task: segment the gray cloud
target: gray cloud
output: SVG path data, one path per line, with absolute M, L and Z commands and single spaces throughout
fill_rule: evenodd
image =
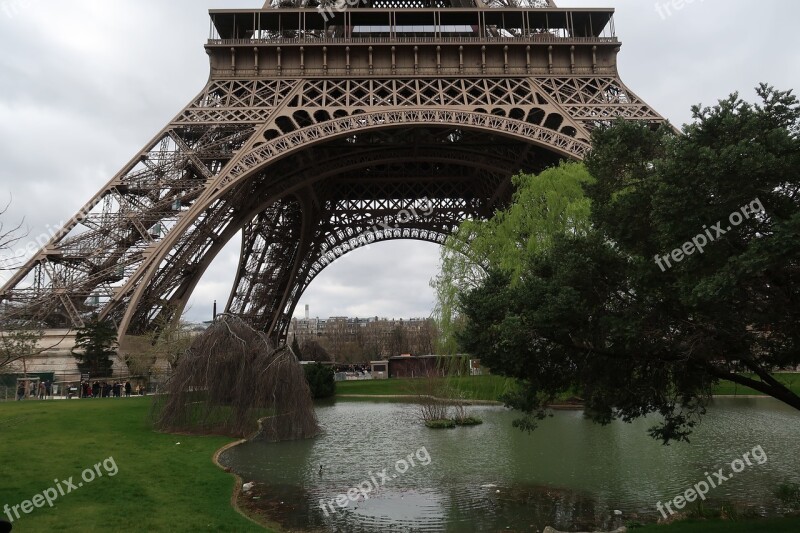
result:
M 207 57 L 202 47 L 208 32 L 207 8 L 260 8 L 260 0 L 101 1 L 97 0 L 0 0 L 0 200 L 14 196 L 5 220 L 9 223 L 25 218 L 32 238 L 48 231 L 55 223 L 68 219 L 203 87 L 208 75 Z M 560 0 L 559 7 L 616 6 L 616 30 L 623 43 L 619 69 L 626 84 L 677 126 L 689 121 L 692 104 L 711 105 L 734 90 L 752 100 L 754 86 L 763 80 L 785 89 L 797 87 L 800 80 L 800 57 L 796 53 L 795 21 L 800 17 L 800 4 L 775 0 L 760 2 L 757 9 L 751 1 L 695 0 L 663 19 L 656 7 L 672 2 L 644 0 Z M 314 316 L 345 315 L 404 317 L 429 315 L 434 298 L 428 283 L 438 267 L 438 251 L 435 245 L 410 241 L 379 244 L 350 254 L 322 272 L 302 298 L 297 314 L 307 302 Z M 239 243 L 235 238 L 215 261 L 194 294 L 187 316 L 194 320 L 209 318 L 213 299 L 225 304 L 236 268 Z

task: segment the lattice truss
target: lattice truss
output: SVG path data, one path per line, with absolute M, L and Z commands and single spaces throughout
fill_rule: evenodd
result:
M 609 78 L 467 78 L 252 80 L 214 80 L 67 224 L 0 292 L 3 317 L 31 318 L 60 326 L 80 325 L 90 313 L 116 320 L 122 332 L 149 330 L 157 319 L 178 314 L 213 258 L 236 233 L 243 231 L 242 259 L 228 307 L 279 337 L 285 332 L 294 306 L 310 281 L 329 263 L 355 247 L 354 239 L 379 240 L 411 238 L 440 242 L 462 219 L 487 215 L 509 197 L 508 177 L 519 170 L 536 171 L 564 158 L 582 159 L 588 152 L 591 127 L 617 116 L 657 121 L 663 120 L 618 80 Z M 426 194 L 436 207 L 432 218 L 373 231 L 383 218 L 414 207 Z
M 563 109 L 574 119 L 581 123 L 589 129 L 598 123 L 605 123 L 616 118 L 662 122 L 664 119 L 636 95 L 615 78 L 597 77 L 585 78 L 563 77 L 539 79 L 539 85 Z
M 588 140 L 586 132 L 579 136 L 582 129 L 580 125 L 572 120 L 532 79 L 524 78 L 459 78 L 455 79 L 437 78 L 413 78 L 415 79 L 315 80 L 307 82 L 295 105 L 308 111 L 308 117 L 298 114 L 295 121 L 295 126 L 306 126 L 317 120 L 325 121 L 331 119 L 323 112 L 311 112 L 316 109 L 346 109 L 361 111 L 371 108 L 432 108 L 460 109 L 509 118 L 541 126 L 568 136 Z M 279 131 L 271 130 L 267 134 L 276 135 Z
M 275 105 L 291 88 L 291 81 L 252 82 L 224 81 L 211 83 L 143 150 L 116 176 L 22 269 L 14 276 L 0 294 L 4 301 L 4 316 L 13 315 L 42 320 L 56 312 L 55 323 L 62 325 L 81 325 L 86 314 L 97 310 L 98 304 L 114 297 L 121 286 L 137 271 L 145 255 L 172 229 L 179 218 L 192 207 L 207 185 L 252 135 L 257 125 L 267 119 Z
M 404 164 L 398 163 L 370 168 L 369 178 L 354 179 L 342 176 L 319 183 L 306 193 L 306 198 L 313 198 L 314 205 L 305 205 L 304 220 L 295 218 L 293 227 L 273 227 L 271 237 L 264 233 L 265 222 L 261 215 L 246 226 L 241 264 L 228 308 L 262 329 L 275 332 L 285 332 L 299 298 L 311 282 L 324 268 L 351 251 L 383 241 L 398 239 L 414 239 L 442 244 L 462 220 L 486 217 L 501 196 L 508 179 L 507 174 L 484 174 L 459 164 L 427 163 Z M 301 205 L 296 201 L 287 205 Z

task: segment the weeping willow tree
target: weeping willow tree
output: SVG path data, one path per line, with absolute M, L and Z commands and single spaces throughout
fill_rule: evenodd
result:
M 285 347 L 275 348 L 264 334 L 255 330 L 239 318 L 224 314 L 200 336 L 194 340 L 167 383 L 166 393 L 157 400 L 155 408 L 155 426 L 169 432 L 207 433 L 274 441 L 294 440 L 314 437 L 319 431 L 311 394 L 303 369 L 290 349 Z
M 440 329 L 438 352 L 452 354 L 458 351 L 456 337 L 461 321 L 458 311 L 458 296 L 480 285 L 487 272 L 494 269 L 507 273 L 514 279 L 520 279 L 528 257 L 546 250 L 551 246 L 556 235 L 583 234 L 589 229 L 590 201 L 585 197 L 583 186 L 591 182 L 592 178 L 582 163 L 566 162 L 535 175 L 520 174 L 511 178 L 515 189 L 512 202 L 506 209 L 498 211 L 489 220 L 468 220 L 462 223 L 456 232 L 448 238 L 440 252 L 440 271 L 429 283 L 436 293 L 434 316 Z

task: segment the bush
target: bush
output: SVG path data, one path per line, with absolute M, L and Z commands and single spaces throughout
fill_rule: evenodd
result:
M 461 426 L 468 426 L 479 425 L 483 423 L 482 419 L 475 417 L 470 416 L 463 418 L 456 418 L 454 421 L 455 424 Z
M 435 429 L 448 429 L 456 427 L 455 421 L 448 419 L 442 419 L 438 420 L 429 420 L 425 421 L 425 425 L 430 428 Z
M 775 496 L 784 504 L 794 509 L 796 508 L 800 508 L 800 485 L 793 483 L 783 483 L 779 485 L 775 491 Z
M 317 363 L 312 365 L 304 365 L 305 375 L 314 399 L 328 398 L 335 395 L 336 389 L 334 371 L 332 367 Z

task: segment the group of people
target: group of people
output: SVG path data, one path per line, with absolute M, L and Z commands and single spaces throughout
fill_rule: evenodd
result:
M 52 385 L 50 381 L 39 382 L 38 386 L 34 385 L 33 381 L 25 382 L 27 381 L 18 381 L 17 396 L 17 401 L 23 400 L 27 396 L 34 397 L 40 399 L 45 399 L 51 396 L 52 390 Z
M 362 374 L 367 373 L 371 371 L 371 367 L 369 365 L 357 364 L 346 364 L 344 365 L 334 365 L 334 370 L 338 373 L 342 372 L 349 373 L 355 373 Z
M 118 398 L 123 396 L 130 397 L 134 394 L 139 395 L 145 395 L 145 386 L 138 385 L 134 388 L 130 381 L 94 382 L 82 381 L 79 386 L 67 386 L 63 392 L 69 399 L 73 397 L 84 398 L 101 398 L 114 397 Z M 53 396 L 53 384 L 49 381 L 40 381 L 37 386 L 35 381 L 23 381 L 18 381 L 16 400 L 20 401 L 27 398 L 37 398 L 43 400 Z
M 87 381 L 82 381 L 79 390 L 79 398 L 88 398 L 113 397 L 117 398 L 122 397 L 123 392 L 126 398 L 132 396 L 133 388 L 130 381 L 120 382 L 122 381 L 115 381 L 111 383 L 104 381 L 102 383 L 98 381 L 91 383 Z M 142 388 L 137 385 L 137 395 L 142 394 Z

